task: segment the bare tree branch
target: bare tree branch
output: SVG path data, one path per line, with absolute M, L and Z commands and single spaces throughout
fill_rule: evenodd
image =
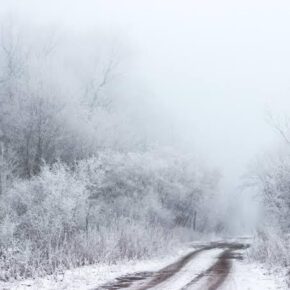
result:
M 288 145 L 290 145 L 290 139 L 287 135 L 287 132 L 289 128 L 289 124 L 287 120 L 285 123 L 285 128 L 283 128 L 283 127 L 278 121 L 274 119 L 273 114 L 270 112 L 268 112 L 267 115 L 268 118 L 267 119 L 270 126 L 274 128 Z

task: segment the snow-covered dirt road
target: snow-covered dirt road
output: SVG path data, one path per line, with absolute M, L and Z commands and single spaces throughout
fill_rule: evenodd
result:
M 149 289 L 162 290 L 212 290 L 216 289 L 227 290 L 274 290 L 281 289 L 285 290 L 289 288 L 284 281 L 285 273 L 281 273 L 276 277 L 257 263 L 248 259 L 248 249 L 251 239 L 238 239 L 225 241 L 203 243 L 199 244 L 195 243 L 188 245 L 174 253 L 170 253 L 167 257 L 145 261 L 125 262 L 114 265 L 92 265 L 66 271 L 63 276 L 55 278 L 50 276 L 41 278 L 9 283 L 0 283 L 0 289 L 11 290 L 106 290 L 145 290 Z
M 93 290 L 115 290 L 119 289 L 142 290 L 152 289 L 161 290 L 209 290 L 222 289 L 231 290 L 286 289 L 285 286 L 280 286 L 271 275 L 267 275 L 259 269 L 243 263 L 244 256 L 249 244 L 242 242 L 213 242 L 206 245 L 201 245 L 196 249 L 192 251 L 175 262 L 160 270 L 155 272 L 147 272 L 131 274 L 120 277 L 111 282 L 96 288 Z

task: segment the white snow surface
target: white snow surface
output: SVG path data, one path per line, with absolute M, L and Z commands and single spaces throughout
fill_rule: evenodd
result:
M 276 275 L 270 272 L 260 264 L 256 263 L 251 263 L 246 259 L 244 260 L 234 260 L 230 272 L 225 281 L 218 289 L 223 290 L 276 290 L 278 289 L 285 290 L 290 288 L 286 285 L 285 276 L 281 275 Z M 207 279 L 202 279 L 195 284 L 190 287 L 186 288 L 186 290 L 204 290 L 208 289 L 207 283 Z
M 221 290 L 272 290 L 281 289 L 285 290 L 289 288 L 286 283 L 284 273 L 280 273 L 280 275 L 271 273 L 265 268 L 261 264 L 255 263 L 250 263 L 247 260 L 243 261 L 234 261 L 231 272 L 227 278 Z
M 157 271 L 174 262 L 179 258 L 193 251 L 194 248 L 187 246 L 175 251 L 166 257 L 144 261 L 132 261 L 124 262 L 113 265 L 96 265 L 88 266 L 66 271 L 64 274 L 57 277 L 48 277 L 21 281 L 8 283 L 0 282 L 0 289 L 5 290 L 62 290 L 66 289 L 73 290 L 80 290 L 93 289 L 126 274 L 150 271 L 148 272 Z M 264 267 L 260 264 L 251 262 L 247 259 L 246 250 L 244 253 L 245 260 L 233 260 L 231 270 L 225 281 L 219 289 L 224 290 L 264 290 L 289 289 L 285 281 L 285 270 L 275 274 L 271 273 Z M 218 257 L 223 250 L 221 249 L 212 249 L 199 254 L 187 264 L 177 273 L 164 282 L 151 289 L 160 290 L 180 290 L 202 272 L 203 272 L 215 263 Z M 206 285 L 207 277 L 204 277 L 195 284 L 185 288 L 187 290 L 207 290 Z M 126 289 L 133 290 L 134 286 Z M 143 282 L 147 284 L 147 280 Z
M 131 273 L 151 271 L 157 271 L 166 266 L 174 262 L 179 258 L 187 254 L 194 249 L 187 245 L 177 250 L 173 250 L 172 253 L 164 257 L 150 260 L 138 261 L 130 261 L 122 262 L 112 265 L 102 264 L 87 266 L 65 271 L 64 275 L 58 275 L 58 277 L 49 276 L 47 277 L 35 279 L 29 279 L 21 281 L 8 283 L 4 282 L 0 282 L 0 289 L 3 290 L 63 290 L 67 289 L 72 290 L 82 290 L 93 289 L 115 279 L 116 278 Z
M 221 254 L 223 250 L 219 249 L 213 249 L 200 254 L 195 258 L 193 259 L 183 268 L 175 275 L 163 283 L 153 288 L 159 290 L 178 290 L 182 288 L 187 284 L 193 280 L 197 275 L 206 270 L 214 263 L 216 258 Z

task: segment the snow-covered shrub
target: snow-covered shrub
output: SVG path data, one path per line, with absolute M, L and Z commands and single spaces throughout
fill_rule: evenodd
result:
M 285 232 L 289 231 L 290 225 L 289 215 L 290 205 L 290 194 L 289 196 L 290 188 L 290 155 L 289 148 L 280 148 L 278 152 L 273 152 L 267 156 L 263 156 L 253 167 L 251 177 L 251 183 L 255 186 L 258 196 L 257 196 L 263 205 L 264 210 L 266 214 L 265 219 L 265 224 L 275 226 Z
M 259 160 L 252 169 L 251 181 L 251 185 L 254 186 L 257 193 L 257 198 L 261 203 L 261 207 L 264 214 L 263 224 L 262 224 L 257 232 L 252 246 L 249 252 L 251 257 L 270 266 L 289 266 L 290 262 L 289 247 L 289 234 L 290 222 L 289 218 L 290 204 L 289 194 L 290 190 L 290 159 L 289 148 L 287 146 L 271 153 Z
M 289 250 L 289 246 L 286 235 L 281 232 L 277 231 L 277 229 L 271 228 L 265 228 L 256 232 L 252 245 L 249 250 L 249 254 L 251 258 L 257 261 L 261 262 L 270 266 L 280 266 L 285 267 L 289 266 L 290 260 Z
M 59 162 L 52 166 L 44 166 L 39 175 L 27 180 L 18 180 L 1 198 L 1 206 L 4 210 L 0 218 L 0 254 L 2 279 L 9 277 L 16 278 L 37 275 L 51 274 L 61 269 L 101 262 L 113 263 L 118 260 L 148 258 L 154 255 L 165 253 L 177 243 L 191 239 L 193 234 L 192 216 L 198 211 L 198 230 L 204 230 L 207 226 L 208 218 L 203 216 L 217 182 L 216 178 L 212 179 L 211 174 L 194 164 L 195 160 L 168 152 L 153 151 L 144 153 L 122 153 L 110 151 L 104 151 L 89 159 L 77 162 L 70 167 Z
M 23 260 L 27 261 L 23 267 L 32 267 L 30 271 L 25 270 L 21 271 L 20 275 L 28 274 L 31 275 L 36 268 L 40 272 L 51 273 L 61 264 L 66 264 L 63 251 L 65 245 L 73 235 L 85 227 L 84 209 L 86 205 L 84 186 L 74 177 L 64 165 L 58 164 L 52 168 L 45 167 L 40 175 L 30 180 L 20 181 L 16 182 L 12 188 L 7 193 L 2 200 L 6 208 L 7 214 L 1 223 L 2 227 L 6 226 L 3 222 L 8 220 L 14 225 L 13 230 L 13 234 L 9 240 L 17 245 L 19 254 L 14 257 L 17 261 L 13 264 L 22 263 Z M 10 243 L 1 245 L 4 254 L 10 251 Z

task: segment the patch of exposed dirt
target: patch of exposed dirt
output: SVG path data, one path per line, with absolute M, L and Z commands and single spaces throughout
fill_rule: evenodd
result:
M 126 275 L 118 278 L 114 281 L 100 287 L 96 288 L 96 290 L 113 290 L 126 288 L 130 287 L 133 283 L 141 281 L 149 278 L 153 276 L 154 273 L 152 272 L 138 272 L 140 273 L 135 273 Z

